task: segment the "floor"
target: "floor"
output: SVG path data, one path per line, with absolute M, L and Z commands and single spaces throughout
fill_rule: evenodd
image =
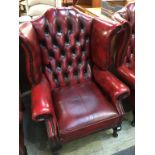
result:
M 135 145 L 135 128 L 130 125 L 130 121 L 132 118 L 132 116 L 130 112 L 125 115 L 125 116 L 124 120 L 122 124 L 122 130 L 118 132 L 118 137 L 116 138 L 115 139 L 112 135 L 112 129 L 106 131 L 102 131 L 92 134 L 88 136 L 65 144 L 61 150 L 60 151 L 60 155 L 111 155 L 120 151 L 128 148 Z M 24 123 L 25 143 L 28 151 L 28 155 L 52 155 L 46 134 L 45 127 L 44 129 L 44 124 L 33 122 L 31 120 L 31 116 L 29 102 L 28 99 L 25 105 Z
M 135 146 L 133 146 L 129 147 L 129 148 L 118 152 L 112 155 L 135 155 Z

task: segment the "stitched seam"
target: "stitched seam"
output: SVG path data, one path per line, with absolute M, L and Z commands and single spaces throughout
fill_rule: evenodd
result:
M 75 129 L 68 130 L 64 130 L 63 134 L 64 134 L 76 131 L 86 128 L 90 126 L 92 126 L 92 124 L 90 124 L 84 127 L 80 128 L 73 130 Z M 111 120 L 117 118 L 119 119 L 120 116 L 116 117 L 113 117 L 109 119 L 105 119 L 104 121 L 99 121 L 93 124 L 94 125 L 104 122 L 108 120 Z

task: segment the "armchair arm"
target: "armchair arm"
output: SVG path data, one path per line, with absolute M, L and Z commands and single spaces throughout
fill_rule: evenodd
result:
M 35 121 L 45 121 L 46 128 L 47 130 L 48 138 L 52 139 L 53 143 L 54 142 L 58 139 L 58 128 L 57 121 L 54 110 L 54 105 L 53 107 L 51 96 L 51 92 L 49 84 L 47 80 L 43 74 L 42 79 L 39 84 L 35 85 L 32 89 L 32 98 L 31 96 L 32 102 L 32 108 L 31 106 L 32 112 L 32 119 Z
M 126 83 L 130 85 L 130 87 L 134 89 L 135 85 L 135 75 L 134 71 L 129 69 L 127 66 L 123 65 L 119 67 L 118 66 L 117 70 L 119 74 L 124 81 L 126 81 Z
M 108 71 L 101 70 L 96 67 L 93 68 L 93 73 L 95 80 L 103 89 L 109 96 L 113 103 L 116 103 L 118 99 L 119 100 L 126 98 L 128 95 L 129 97 L 130 92 L 129 88 L 123 83 L 119 80 L 111 73 Z
M 31 105 L 32 115 L 32 119 L 35 121 L 41 121 L 45 119 L 45 118 L 49 118 L 50 116 L 55 117 L 53 103 L 52 105 L 51 92 L 50 87 L 47 80 L 43 74 L 41 81 L 36 85 L 32 87 Z

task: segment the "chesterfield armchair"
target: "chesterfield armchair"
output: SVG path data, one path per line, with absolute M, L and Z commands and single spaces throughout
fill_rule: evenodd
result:
M 120 17 L 128 21 L 130 25 L 131 29 L 131 34 L 128 45 L 127 44 L 126 55 L 124 58 L 124 62 L 119 66 L 117 66 L 117 71 L 119 75 L 121 80 L 127 84 L 130 88 L 131 92 L 131 94 L 129 98 L 129 101 L 132 109 L 133 115 L 133 120 L 131 123 L 132 126 L 135 126 L 135 3 L 134 2 L 127 4 L 125 7 L 118 11 L 119 12 L 114 13 L 113 18 L 119 21 L 120 19 Z
M 32 87 L 31 98 L 32 119 L 37 122 L 44 121 L 46 127 L 48 136 L 51 141 L 53 151 L 55 151 L 64 143 L 90 134 L 97 131 L 113 128 L 113 137 L 117 137 L 117 132 L 124 115 L 124 111 L 121 104 L 122 99 L 126 98 L 130 93 L 129 88 L 112 74 L 109 70 L 111 63 L 111 52 L 114 42 L 114 38 L 121 33 L 121 37 L 128 38 L 129 33 L 129 24 L 125 21 L 120 24 L 120 23 L 112 21 L 106 21 L 98 19 L 94 19 L 73 8 L 56 8 L 54 9 L 50 9 L 40 17 L 29 22 L 21 24 L 19 29 L 20 41 L 20 46 L 25 54 L 27 76 Z M 126 44 L 127 39 L 124 39 L 124 44 Z

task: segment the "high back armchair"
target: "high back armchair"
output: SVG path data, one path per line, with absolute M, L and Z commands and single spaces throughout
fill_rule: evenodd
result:
M 134 126 L 135 124 L 135 3 L 133 2 L 126 5 L 126 6 L 117 12 L 113 14 L 113 18 L 117 20 L 120 20 L 120 17 L 128 21 L 130 25 L 131 29 L 131 33 L 132 31 L 129 41 L 128 46 L 125 53 L 126 53 L 126 56 L 124 58 L 124 62 L 120 65 L 117 67 L 117 71 L 121 79 L 122 80 L 130 87 L 131 93 L 130 98 L 129 96 L 129 101 L 132 109 L 133 115 L 133 122 L 132 120 L 131 125 Z
M 100 130 L 113 128 L 113 136 L 117 138 L 117 128 L 122 122 L 124 111 L 121 104 L 121 100 L 129 95 L 130 92 L 127 86 L 115 77 L 109 70 L 110 64 L 111 66 L 112 49 L 114 42 L 114 37 L 118 36 L 122 38 L 128 38 L 129 34 L 129 26 L 127 22 L 120 23 L 112 21 L 102 21 L 98 19 L 94 19 L 80 12 L 74 8 L 56 8 L 54 9 L 49 9 L 44 15 L 39 18 L 20 25 L 20 44 L 25 54 L 27 75 L 32 87 L 31 98 L 32 119 L 37 122 L 44 121 L 45 123 L 49 139 L 51 139 L 53 151 L 59 148 L 64 143 L 71 140 L 85 136 Z M 122 48 L 122 44 L 126 44 L 127 39 L 123 39 L 124 43 L 117 44 L 119 52 L 123 55 L 121 48 Z

